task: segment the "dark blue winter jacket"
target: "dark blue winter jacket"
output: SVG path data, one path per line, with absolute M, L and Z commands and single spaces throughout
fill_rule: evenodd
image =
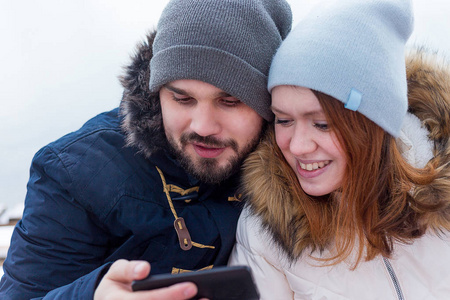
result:
M 120 258 L 148 260 L 151 264 L 152 274 L 178 272 L 182 270 L 195 270 L 226 264 L 235 239 L 235 228 L 241 207 L 234 197 L 237 180 L 236 176 L 217 186 L 202 184 L 188 174 L 165 151 L 158 151 L 148 158 L 131 147 L 126 147 L 124 135 L 120 127 L 120 117 L 116 109 L 91 119 L 80 130 L 69 134 L 41 149 L 33 158 L 23 217 L 14 230 L 11 246 L 4 265 L 4 274 L 0 286 L 0 299 L 92 299 L 96 286 L 112 262 Z M 174 226 L 175 215 L 184 218 L 194 245 L 189 251 L 182 250 Z M 174 212 L 169 205 L 170 200 L 173 204 Z M 165 186 L 169 192 L 169 197 L 164 191 Z

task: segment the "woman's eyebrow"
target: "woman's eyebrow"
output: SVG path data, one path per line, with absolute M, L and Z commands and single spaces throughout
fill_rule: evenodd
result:
M 270 109 L 274 112 L 276 112 L 282 114 L 285 112 L 281 110 L 272 105 L 271 107 L 270 105 Z
M 301 114 L 301 116 L 305 117 L 322 116 L 323 116 L 324 113 L 323 110 L 319 109 L 321 110 L 315 110 L 307 111 Z M 278 108 L 274 106 L 272 106 L 270 107 L 273 112 L 276 112 L 282 114 L 287 113 L 281 109 Z

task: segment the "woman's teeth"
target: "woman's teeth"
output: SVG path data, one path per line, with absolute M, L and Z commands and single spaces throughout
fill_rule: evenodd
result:
M 306 164 L 300 163 L 301 170 L 302 169 L 309 171 L 316 170 L 322 168 L 330 163 L 330 161 L 320 161 L 322 162 L 317 162 L 310 164 Z

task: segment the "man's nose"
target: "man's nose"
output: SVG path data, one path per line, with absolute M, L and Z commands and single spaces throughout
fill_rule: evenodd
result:
M 193 110 L 191 122 L 190 127 L 194 132 L 201 136 L 209 136 L 219 134 L 221 130 L 220 117 L 217 109 L 210 104 L 206 104 L 204 105 L 200 105 Z

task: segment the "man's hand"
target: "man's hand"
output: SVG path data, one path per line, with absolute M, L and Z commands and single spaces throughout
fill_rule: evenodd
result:
M 187 282 L 173 285 L 169 287 L 147 291 L 141 291 L 133 292 L 131 288 L 131 284 L 133 280 L 140 280 L 146 278 L 150 272 L 150 264 L 145 261 L 129 261 L 122 259 L 113 263 L 113 264 L 101 281 L 94 294 L 94 300 L 113 299 L 137 299 L 148 300 L 163 299 L 182 300 L 189 299 L 197 294 L 197 288 L 195 284 Z

